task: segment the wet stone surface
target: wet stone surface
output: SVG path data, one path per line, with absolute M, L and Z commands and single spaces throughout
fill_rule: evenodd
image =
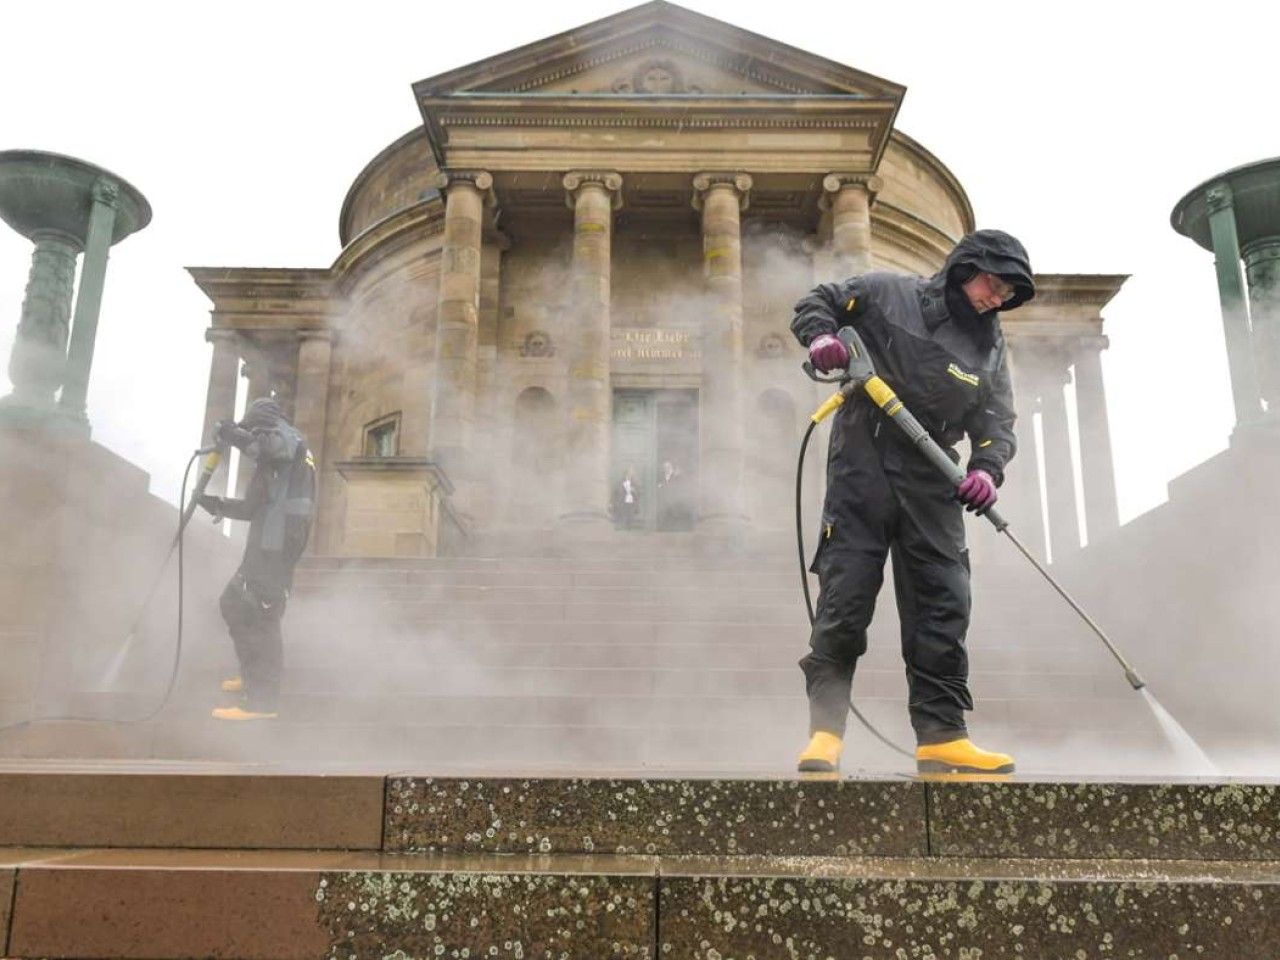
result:
M 917 856 L 926 852 L 923 784 L 907 781 L 814 780 L 810 781 L 755 780 L 435 779 L 394 778 L 387 782 L 385 849 L 404 852 L 444 850 L 534 853 L 731 854 Z
M 653 877 L 552 874 L 347 872 L 323 874 L 316 892 L 320 922 L 331 938 L 330 960 L 425 960 L 439 957 L 448 960 L 567 960 L 585 958 L 653 958 L 655 887 Z
M 917 960 L 1000 960 L 1004 958 L 1070 960 L 1105 958 L 1274 960 L 1280 937 L 1280 887 L 1204 884 L 1001 881 L 837 880 L 766 878 L 667 877 L 662 880 L 658 956 L 691 960 Z
M 1280 860 L 1280 786 L 1272 784 L 1005 783 L 929 784 L 931 851 L 940 856 L 1096 857 L 1169 859 Z

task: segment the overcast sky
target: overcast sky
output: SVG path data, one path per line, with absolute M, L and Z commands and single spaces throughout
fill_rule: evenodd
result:
M 630 5 L 565 0 L 544 4 L 363 1 L 359 4 L 62 2 L 14 3 L 0 4 L 0 149 L 31 148 L 70 154 L 107 167 L 140 188 L 154 208 L 153 225 L 115 248 L 109 270 L 88 407 L 96 439 L 153 473 L 153 491 L 174 500 L 182 466 L 200 437 L 210 347 L 203 340 L 210 305 L 183 270 L 188 265 L 326 267 L 338 255 L 338 211 L 350 183 L 376 152 L 419 123 L 410 83 L 617 12 Z M 1193 5 L 1083 2 L 977 6 L 948 3 L 705 2 L 687 7 L 907 86 L 897 126 L 933 151 L 961 179 L 981 226 L 1005 228 L 1025 241 L 1038 271 L 1133 274 L 1105 315 L 1112 347 L 1104 356 L 1122 520 L 1161 503 L 1169 479 L 1224 448 L 1233 419 L 1211 255 L 1170 230 L 1169 211 L 1185 192 L 1220 170 L 1280 154 L 1274 99 L 1278 5 L 1223 2 Z M 0 371 L 5 370 L 29 267 L 30 242 L 0 226 Z

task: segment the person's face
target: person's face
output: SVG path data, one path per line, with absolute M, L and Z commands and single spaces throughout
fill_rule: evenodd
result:
M 998 308 L 1014 296 L 1015 292 L 1014 288 L 1000 277 L 986 272 L 980 272 L 961 286 L 974 309 L 981 314 Z

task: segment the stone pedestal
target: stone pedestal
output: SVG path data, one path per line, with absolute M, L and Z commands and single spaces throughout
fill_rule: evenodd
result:
M 572 172 L 563 179 L 568 202 L 574 211 L 574 245 L 570 310 L 574 317 L 573 333 L 569 340 L 568 421 L 565 473 L 565 499 L 561 512 L 561 524 L 603 526 L 608 523 L 607 507 L 612 479 L 609 475 L 612 398 L 609 374 L 612 228 L 614 212 L 620 206 L 622 178 L 614 172 Z
M 451 521 L 445 501 L 453 489 L 445 475 L 430 461 L 417 458 L 365 457 L 338 462 L 336 466 L 347 484 L 344 526 L 339 555 L 363 557 L 438 557 L 450 533 L 444 529 Z
M 746 207 L 753 182 L 749 175 L 738 173 L 703 173 L 694 178 L 694 206 L 701 211 L 704 273 L 709 304 L 703 322 L 703 363 L 701 407 L 702 475 L 700 529 L 711 534 L 724 533 L 736 538 L 744 533 L 747 520 L 743 488 L 744 454 L 743 326 L 740 211 Z

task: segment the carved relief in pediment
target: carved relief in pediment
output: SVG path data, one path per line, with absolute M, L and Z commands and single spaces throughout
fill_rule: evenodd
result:
M 569 66 L 561 65 L 547 75 L 526 77 L 519 83 L 517 92 L 536 92 L 544 94 L 603 93 L 655 95 L 705 94 L 709 95 L 772 94 L 801 92 L 773 80 L 761 66 L 748 64 L 733 54 L 672 39 L 648 42 L 633 48 L 602 52 L 595 58 Z
M 613 83 L 611 88 L 613 93 L 658 95 L 687 94 L 698 94 L 704 92 L 700 86 L 686 83 L 681 68 L 672 59 L 652 59 L 641 62 L 636 69 L 617 78 Z

